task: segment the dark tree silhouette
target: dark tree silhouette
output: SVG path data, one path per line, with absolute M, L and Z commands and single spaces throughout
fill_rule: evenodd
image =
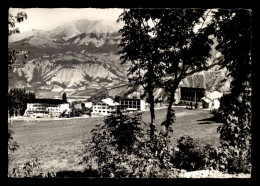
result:
M 145 91 L 148 95 L 148 102 L 150 103 L 151 121 L 151 129 L 154 128 L 153 124 L 155 119 L 154 110 L 154 98 L 153 93 L 155 89 L 160 87 L 165 89 L 170 94 L 169 99 L 169 104 L 166 119 L 162 124 L 167 134 L 170 125 L 174 122 L 174 113 L 172 107 L 174 100 L 174 94 L 179 85 L 180 81 L 188 75 L 213 67 L 216 63 L 208 65 L 207 60 L 210 56 L 211 46 L 213 42 L 205 28 L 207 25 L 205 21 L 211 11 L 204 9 L 130 9 L 122 14 L 118 19 L 125 22 L 125 26 L 119 31 L 123 33 L 120 46 L 124 48 L 118 53 L 122 54 L 123 63 L 130 61 L 132 64 L 129 70 L 130 80 L 143 86 Z M 195 32 L 195 27 L 198 27 Z
M 15 89 L 11 89 L 8 93 L 8 107 L 9 115 L 11 116 L 15 114 L 23 115 L 26 109 L 26 100 L 31 99 L 35 99 L 35 97 L 34 93 L 30 92 L 26 93 L 25 89 L 19 89 L 13 88 Z
M 150 126 L 150 133 L 152 137 L 155 129 L 154 94 L 153 96 L 154 91 L 160 84 L 160 79 L 163 74 L 158 52 L 161 52 L 157 49 L 156 32 L 155 27 L 150 25 L 148 21 L 155 21 L 157 15 L 161 11 L 153 9 L 132 9 L 128 10 L 125 10 L 119 17 L 118 21 L 123 21 L 125 24 L 123 28 L 118 32 L 122 32 L 122 37 L 120 45 L 123 49 L 117 53 L 121 54 L 122 64 L 129 62 L 131 63 L 129 70 L 129 81 L 133 82 L 138 85 L 142 85 L 144 89 L 144 94 L 148 95 L 147 101 L 149 102 L 150 106 L 151 121 Z
M 17 63 L 19 61 L 21 61 L 21 59 L 27 59 L 28 57 L 28 51 L 25 51 L 18 48 L 19 49 L 11 49 L 11 48 L 8 44 L 8 69 L 12 69 Z M 11 35 L 20 33 L 19 28 L 16 27 L 16 24 L 21 22 L 27 19 L 27 14 L 24 12 L 20 12 L 15 16 L 14 16 L 10 14 L 8 16 L 8 36 L 12 36 Z M 26 62 L 22 61 L 22 65 L 23 64 Z
M 63 101 L 67 102 L 67 98 L 66 93 L 63 93 L 62 98 Z
M 209 28 L 215 36 L 219 44 L 215 48 L 220 51 L 224 57 L 222 65 L 226 67 L 230 72 L 230 75 L 233 79 L 231 83 L 231 91 L 230 95 L 227 95 L 225 99 L 223 97 L 224 102 L 221 103 L 220 111 L 222 114 L 224 125 L 219 128 L 220 136 L 222 145 L 234 146 L 244 151 L 242 152 L 248 151 L 249 157 L 251 153 L 251 123 L 252 119 L 251 110 L 252 112 L 251 103 L 251 95 L 252 91 L 251 84 L 251 78 L 252 62 L 251 55 L 252 35 L 251 24 L 252 12 L 249 10 L 224 10 L 220 9 L 214 14 L 214 18 L 210 27 Z
M 175 92 L 179 85 L 180 81 L 188 75 L 207 67 L 207 59 L 211 56 L 210 54 L 211 46 L 213 42 L 209 37 L 209 33 L 205 29 L 205 21 L 208 15 L 208 11 L 204 9 L 164 9 L 161 13 L 158 22 L 156 26 L 157 34 L 157 41 L 159 44 L 159 50 L 164 51 L 160 54 L 162 55 L 162 60 L 165 65 L 165 69 L 166 77 L 164 83 L 164 87 L 170 94 L 169 102 L 166 119 L 162 124 L 164 127 L 166 135 L 170 125 L 174 122 L 174 112 L 172 106 L 175 100 L 174 96 Z M 198 27 L 196 31 L 194 31 L 196 26 Z
M 27 19 L 27 14 L 23 12 L 19 12 L 15 17 L 13 15 L 9 14 L 8 15 L 8 36 L 19 33 L 19 28 L 16 27 L 16 23 L 19 23 Z M 28 53 L 27 51 L 23 51 L 20 49 L 11 49 L 9 45 L 8 46 L 8 69 L 12 69 L 16 62 L 21 58 L 27 59 Z M 8 156 L 10 151 L 11 152 L 15 150 L 19 147 L 17 143 L 18 142 L 13 141 L 12 135 L 13 131 L 12 130 L 8 128 Z M 16 103 L 12 102 L 9 101 L 9 92 L 8 94 L 8 109 L 9 113 L 14 111 L 14 108 L 17 109 Z M 30 94 L 30 97 L 35 97 L 34 95 Z M 9 120 L 8 122 L 8 126 L 10 124 Z M 9 85 L 9 81 L 8 79 L 8 83 Z

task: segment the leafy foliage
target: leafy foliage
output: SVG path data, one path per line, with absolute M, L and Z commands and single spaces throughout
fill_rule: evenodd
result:
M 205 28 L 200 27 L 196 32 L 194 30 L 195 26 L 203 25 L 205 20 L 207 16 L 205 9 L 166 9 L 161 12 L 160 19 L 156 27 L 158 31 L 158 36 L 159 48 L 162 52 L 162 60 L 165 65 L 165 72 L 167 77 L 170 77 L 165 80 L 165 90 L 170 93 L 169 102 L 166 121 L 163 124 L 167 130 L 172 123 L 172 105 L 175 100 L 174 96 L 175 92 L 178 87 L 181 80 L 187 76 L 187 74 L 201 69 L 207 65 L 206 60 L 211 56 L 210 54 L 211 46 L 213 42 L 209 37 L 208 32 L 205 32 Z
M 198 145 L 191 137 L 187 136 L 182 136 L 178 141 L 177 148 L 178 146 L 178 149 L 174 154 L 171 161 L 172 161 L 173 164 L 179 168 L 181 168 L 190 171 L 202 169 L 205 167 L 204 156 L 203 151 L 202 149 L 198 147 Z
M 86 107 L 81 107 L 83 108 L 72 108 L 70 113 L 70 117 L 81 116 L 85 114 L 90 115 L 91 115 L 91 109 Z
M 20 178 L 23 177 L 41 177 L 45 178 L 47 177 L 51 178 L 52 177 L 56 177 L 56 173 L 54 172 L 39 172 L 38 169 L 40 168 L 41 164 L 38 160 L 37 158 L 34 159 L 25 163 L 20 167 L 17 166 L 12 168 L 13 169 L 9 170 L 8 177 Z
M 29 54 L 28 51 L 26 51 L 19 49 L 11 49 L 8 45 L 8 69 L 12 69 L 17 63 L 21 59 L 27 59 Z M 16 23 L 18 23 L 23 22 L 26 18 L 27 20 L 27 14 L 24 12 L 18 12 L 16 16 L 14 16 L 10 14 L 8 16 L 8 30 L 9 28 L 8 36 L 12 36 L 11 35 L 20 33 L 19 28 L 16 27 Z M 22 61 L 22 65 L 23 64 L 26 62 Z
M 184 169 L 188 171 L 200 170 L 205 169 L 216 170 L 229 173 L 249 173 L 251 169 L 251 164 L 249 163 L 251 159 L 249 155 L 246 151 L 240 151 L 239 149 L 232 146 L 222 146 L 214 148 L 207 144 L 205 147 L 200 147 L 191 137 L 187 136 L 182 136 L 178 141 L 178 146 L 177 144 L 178 149 L 174 151 L 174 153 L 170 161 L 178 168 Z
M 9 36 L 15 34 L 20 33 L 19 28 L 16 28 L 16 23 L 19 22 L 17 23 L 23 22 L 26 18 L 27 20 L 27 14 L 24 12 L 18 12 L 16 16 L 14 16 L 10 14 L 8 16 L 8 20 L 9 32 Z
M 163 64 L 159 62 L 161 61 L 159 53 L 155 27 L 148 23 L 153 21 L 154 25 L 159 11 L 155 9 L 132 9 L 128 10 L 125 10 L 119 17 L 118 21 L 123 21 L 125 24 L 123 28 L 118 32 L 122 32 L 122 37 L 121 42 L 119 46 L 123 49 L 117 53 L 123 55 L 119 58 L 123 60 L 122 64 L 129 62 L 132 64 L 129 69 L 129 81 L 133 82 L 137 85 L 142 85 L 144 90 L 144 95 L 148 95 L 147 101 L 149 102 L 150 106 L 151 121 L 150 126 L 151 130 L 150 131 L 151 138 L 153 136 L 155 129 L 155 123 L 154 104 L 155 100 L 153 93 L 156 88 L 160 87 L 160 81 L 163 74 Z
M 14 112 L 19 112 L 21 116 L 22 115 L 23 115 L 26 109 L 26 101 L 29 99 L 35 99 L 35 97 L 34 93 L 28 92 L 27 94 L 25 89 L 19 89 L 13 88 L 15 89 L 11 89 L 8 93 L 8 97 L 7 95 L 8 101 L 8 107 L 9 115 L 11 116 L 16 113 Z
M 251 12 L 248 10 L 220 10 L 214 14 L 214 18 L 210 27 L 213 30 L 219 44 L 217 45 L 216 49 L 222 53 L 224 57 L 223 65 L 230 71 L 230 75 L 234 79 L 231 83 L 231 93 L 223 97 L 221 101 L 221 106 L 218 114 L 221 115 L 224 124 L 217 129 L 220 134 L 220 138 L 223 151 L 230 150 L 228 156 L 230 160 L 227 167 L 233 167 L 234 170 L 248 170 L 248 167 L 251 167 L 251 145 L 252 141 L 251 132 L 252 113 L 251 100 L 251 95 L 252 91 L 251 84 L 251 71 L 252 67 L 251 54 L 252 37 L 251 28 Z
M 211 45 L 214 43 L 209 37 L 209 32 L 204 28 L 202 28 L 208 15 L 207 10 L 203 9 L 132 9 L 123 12 L 118 21 L 125 21 L 125 26 L 120 31 L 122 34 L 122 38 L 120 46 L 124 48 L 118 53 L 122 55 L 123 63 L 130 61 L 132 65 L 129 70 L 129 75 L 131 75 L 130 81 L 133 81 L 137 84 L 141 84 L 144 88 L 144 92 L 149 95 L 148 100 L 150 104 L 151 120 L 151 131 L 154 131 L 152 123 L 154 122 L 154 100 L 153 91 L 158 87 L 163 88 L 170 93 L 167 117 L 166 121 L 163 124 L 167 131 L 172 123 L 172 107 L 174 100 L 174 94 L 179 85 L 180 81 L 193 71 L 198 71 L 207 65 L 206 61 L 210 56 Z M 202 25 L 196 32 L 194 30 L 197 25 Z
M 18 143 L 15 141 L 14 141 L 12 136 L 13 132 L 12 130 L 8 129 L 8 155 L 13 152 L 17 150 L 19 147 Z
M 141 123 L 141 115 L 138 114 L 131 117 L 126 115 L 124 115 L 119 112 L 105 119 L 105 123 L 102 125 L 97 125 L 95 129 L 92 132 L 92 137 L 90 141 L 84 142 L 85 146 L 85 151 L 83 154 L 83 159 L 81 163 L 85 164 L 87 170 L 96 171 L 102 177 L 116 177 L 131 178 L 170 177 L 176 177 L 178 172 L 170 161 L 171 153 L 169 146 L 169 139 L 159 133 L 156 132 L 152 140 L 140 127 Z

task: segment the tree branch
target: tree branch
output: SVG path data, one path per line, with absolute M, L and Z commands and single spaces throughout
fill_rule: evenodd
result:
M 185 74 L 184 75 L 183 77 L 186 77 L 198 72 L 205 70 L 208 70 L 217 65 L 219 65 L 219 64 L 224 58 L 224 56 L 221 56 L 215 59 L 214 60 L 212 64 L 208 66 L 206 66 L 200 69 L 196 69 L 192 71 Z M 218 62 L 215 62 L 216 61 Z
M 209 13 L 212 11 L 212 8 L 209 12 L 208 10 L 208 13 L 207 13 L 205 18 L 201 26 L 198 30 L 196 34 L 194 35 L 197 35 L 199 31 L 203 26 L 206 21 L 207 18 Z

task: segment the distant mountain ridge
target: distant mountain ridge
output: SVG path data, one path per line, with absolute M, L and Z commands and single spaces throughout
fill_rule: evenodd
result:
M 46 97 L 46 91 L 56 92 L 59 94 L 67 90 L 70 96 L 78 93 L 78 91 L 91 90 L 109 87 L 127 82 L 126 71 L 128 65 L 120 65 L 119 56 L 115 53 L 119 50 L 118 45 L 120 41 L 120 35 L 118 31 L 121 25 L 115 24 L 106 25 L 104 21 L 100 20 L 92 21 L 84 19 L 68 23 L 49 31 L 34 30 L 20 34 L 15 35 L 9 38 L 9 43 L 12 48 L 20 48 L 31 52 L 25 65 L 15 67 L 12 71 L 9 71 L 10 83 L 10 88 L 15 87 L 25 88 L 36 93 L 40 97 Z
M 37 97 L 60 97 L 63 92 L 66 92 L 68 97 L 73 96 L 92 96 L 101 92 L 107 91 L 112 96 L 118 95 L 131 96 L 136 92 L 137 87 L 132 86 L 126 87 L 121 85 L 129 84 L 127 76 L 128 64 L 121 65 L 120 56 L 116 53 L 121 49 L 117 46 L 120 42 L 121 36 L 118 32 L 122 25 L 115 23 L 107 23 L 102 20 L 89 20 L 84 19 L 67 23 L 49 31 L 37 30 L 33 30 L 19 34 L 14 35 L 9 38 L 9 45 L 13 48 L 19 48 L 30 51 L 30 54 L 26 64 L 16 66 L 8 72 L 9 80 L 9 88 L 24 88 L 29 91 L 33 91 Z M 199 73 L 203 76 L 192 78 L 188 77 L 182 81 L 183 85 L 191 86 L 196 82 L 203 80 L 205 88 L 218 89 L 228 89 L 228 82 L 220 82 L 227 76 L 226 71 L 216 66 L 210 71 L 204 71 Z M 155 95 L 163 97 L 165 94 L 163 90 L 156 90 Z M 213 51 L 213 58 L 218 55 Z M 113 89 L 113 87 L 121 87 L 117 89 Z M 222 78 L 216 78 L 217 76 Z

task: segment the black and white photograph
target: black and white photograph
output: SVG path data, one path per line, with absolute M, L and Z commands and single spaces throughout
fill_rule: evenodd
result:
M 20 8 L 10 7 L 8 11 L 8 68 L 8 88 L 6 97 L 8 114 L 8 178 L 133 178 L 137 179 L 152 178 L 176 179 L 181 178 L 212 178 L 216 179 L 237 178 L 250 179 L 252 172 L 252 129 L 252 9 L 242 8 L 78 8 Z

